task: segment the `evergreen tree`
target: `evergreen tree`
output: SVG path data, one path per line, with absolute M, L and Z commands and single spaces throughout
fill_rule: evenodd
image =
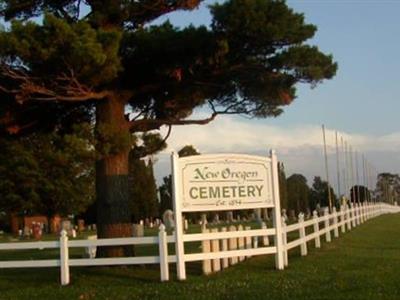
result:
M 163 177 L 163 182 L 161 186 L 159 187 L 160 201 L 160 206 L 159 210 L 161 215 L 165 210 L 173 210 L 172 187 L 172 177 L 173 176 L 170 175 Z
M 321 177 L 317 176 L 315 178 L 314 176 L 314 181 L 311 189 L 310 198 L 310 205 L 312 210 L 314 210 L 317 206 L 322 207 L 329 207 L 329 199 L 328 184 L 327 182 L 322 180 Z M 337 201 L 337 198 L 332 187 L 330 186 L 329 186 L 331 194 L 332 200 L 332 206 L 336 205 Z
M 142 219 L 157 217 L 158 215 L 158 204 L 157 189 L 153 172 L 153 164 L 150 158 L 147 164 L 144 159 L 137 159 L 131 155 L 129 163 L 129 168 L 130 206 L 132 219 L 137 222 Z
M 376 189 L 375 193 L 378 201 L 392 203 L 395 201 L 400 204 L 400 177 L 398 174 L 386 173 L 380 173 L 377 178 Z
M 292 174 L 287 180 L 287 188 L 288 208 L 295 210 L 297 214 L 301 212 L 305 212 L 310 207 L 309 203 L 309 199 L 310 189 L 307 184 L 307 179 L 303 175 L 299 174 Z
M 191 145 L 187 145 L 178 151 L 178 156 L 180 157 L 184 157 L 196 155 L 200 155 L 200 153 Z
M 89 125 L 85 124 L 79 126 L 75 126 L 72 132 L 67 134 L 57 131 L 50 133 L 40 133 L 31 135 L 18 140 L 6 138 L 0 138 L 0 186 L 0 211 L 19 214 L 43 214 L 49 217 L 59 214 L 64 215 L 82 213 L 94 200 L 94 165 L 95 155 L 92 144 L 93 140 L 92 131 Z
M 356 185 L 356 186 L 351 187 L 350 192 L 350 201 L 353 203 L 360 202 L 362 203 L 366 201 L 370 201 L 371 197 L 371 194 L 368 188 L 364 186 L 360 185 Z
M 157 130 L 164 125 L 208 124 L 219 115 L 236 113 L 257 117 L 276 116 L 282 112 L 282 106 L 290 104 L 295 97 L 295 85 L 300 82 L 314 85 L 335 75 L 337 67 L 331 56 L 323 54 L 314 46 L 304 43 L 315 35 L 316 27 L 305 23 L 304 16 L 287 7 L 284 1 L 264 0 L 230 0 L 222 4 L 211 4 L 212 26 L 177 28 L 167 22 L 156 27 L 149 24 L 159 17 L 176 10 L 194 10 L 202 0 L 139 0 L 135 1 L 107 0 L 66 1 L 4 0 L 0 6 L 0 16 L 7 21 L 12 21 L 10 29 L 0 31 L 0 130 L 8 134 L 21 134 L 55 126 L 65 126 L 87 116 L 95 120 L 97 160 L 96 165 L 97 225 L 99 237 L 132 236 L 132 228 L 130 224 L 128 168 L 129 153 L 134 142 L 132 134 Z M 206 105 L 210 108 L 210 116 L 200 119 L 188 119 L 195 108 Z M 122 256 L 124 248 L 110 247 L 104 254 Z M 81 3 L 86 5 L 87 16 L 82 14 Z M 40 23 L 29 21 L 36 17 L 43 17 Z
M 169 209 L 173 210 L 172 189 L 172 177 L 173 176 L 169 175 L 163 178 L 163 182 L 161 186 L 159 187 L 160 199 L 160 213 L 162 214 L 165 210 Z M 200 155 L 200 154 L 195 148 L 193 145 L 185 145 L 185 146 L 181 148 L 178 152 L 178 156 L 181 157 L 185 157 L 195 155 Z

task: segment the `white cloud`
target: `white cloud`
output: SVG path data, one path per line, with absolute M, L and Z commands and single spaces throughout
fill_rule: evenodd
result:
M 264 155 L 268 154 L 269 149 L 275 149 L 279 159 L 284 162 L 287 174 L 296 173 L 302 173 L 310 180 L 316 175 L 325 177 L 322 132 L 321 126 L 306 124 L 293 127 L 279 127 L 257 121 L 245 120 L 237 117 L 227 116 L 222 116 L 210 124 L 201 126 L 196 125 L 190 126 L 174 127 L 168 141 L 168 148 L 158 156 L 159 161 L 156 165 L 156 172 L 158 181 L 169 172 L 169 154 L 173 150 L 177 151 L 184 146 L 189 144 L 194 146 L 202 153 L 242 153 Z M 341 136 L 355 150 L 366 155 L 370 162 L 374 164 L 379 171 L 400 172 L 400 131 L 383 136 L 357 135 L 351 135 L 347 133 L 339 133 L 339 147 Z M 335 130 L 326 130 L 330 176 L 333 185 L 335 185 L 336 173 Z M 361 154 L 358 161 L 361 170 Z M 204 117 L 201 112 L 196 117 Z

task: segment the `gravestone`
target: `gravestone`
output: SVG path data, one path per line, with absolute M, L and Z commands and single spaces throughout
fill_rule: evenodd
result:
M 85 230 L 85 221 L 82 219 L 78 219 L 77 224 L 78 222 L 78 231 L 81 232 Z
M 232 223 L 233 221 L 233 212 L 231 211 L 229 211 L 225 214 L 227 214 L 227 221 L 228 223 Z
M 173 214 L 172 210 L 166 210 L 163 214 L 163 222 L 166 227 L 167 230 L 174 228 L 174 212 Z
M 305 219 L 310 219 L 311 217 L 311 212 L 310 208 L 307 207 L 306 210 Z
M 259 224 L 263 223 L 262 222 L 261 211 L 261 209 L 255 209 L 253 214 L 254 218 L 255 221 Z
M 31 231 L 29 227 L 28 226 L 24 226 L 23 233 L 23 237 L 25 238 L 29 238 L 31 234 Z
M 213 222 L 215 224 L 219 224 L 220 223 L 219 219 L 219 215 L 217 212 L 215 215 L 214 213 Z
M 202 215 L 201 213 L 201 225 L 204 226 L 208 223 L 207 220 L 207 216 L 204 212 Z
M 42 231 L 40 223 L 33 222 L 32 224 L 33 238 L 37 240 L 40 240 L 42 236 Z
M 286 209 L 282 209 L 282 216 L 284 219 L 286 223 L 288 221 L 288 217 L 286 211 Z
M 133 226 L 133 236 L 136 237 L 143 237 L 144 235 L 144 226 L 141 224 L 135 224 L 131 225 Z
M 72 225 L 70 220 L 63 220 L 61 223 L 61 230 L 64 230 L 68 232 L 72 229 Z
M 88 257 L 92 259 L 94 259 L 96 256 L 97 250 L 97 246 L 89 246 L 85 248 L 85 251 Z M 97 240 L 97 235 L 91 235 L 86 238 L 89 240 Z

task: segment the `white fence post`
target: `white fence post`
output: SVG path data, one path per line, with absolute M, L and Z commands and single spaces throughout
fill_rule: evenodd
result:
M 209 259 L 204 259 L 203 262 L 203 273 L 207 275 L 211 273 L 212 271 L 211 264 L 211 260 Z M 203 240 L 202 243 L 202 252 L 204 253 L 208 253 L 211 251 L 210 240 Z M 204 228 L 206 227 L 202 227 L 202 233 L 209 233 L 210 231 L 211 230 Z
M 356 227 L 358 224 L 358 217 L 357 212 L 358 214 L 357 209 L 357 203 L 354 203 L 353 207 L 352 208 L 353 212 L 352 210 L 353 222 L 353 227 Z
M 331 242 L 331 238 L 330 225 L 330 217 L 329 210 L 330 209 L 326 208 L 324 210 L 324 228 L 326 232 L 325 234 L 326 240 L 326 242 Z
M 313 228 L 314 226 L 314 234 L 316 234 L 315 239 L 315 248 L 320 248 L 321 246 L 320 238 L 319 227 L 319 220 L 318 214 L 316 210 L 314 210 L 313 213 L 313 217 L 314 223 Z
M 307 254 L 307 246 L 305 229 L 304 224 L 304 213 L 299 213 L 298 218 L 298 222 L 300 226 L 299 229 L 299 237 L 302 241 L 301 245 L 300 243 L 301 256 L 306 256 Z
M 334 232 L 334 236 L 335 238 L 339 237 L 338 219 L 338 214 L 336 210 L 336 207 L 333 207 L 333 218 Z
M 275 229 L 274 246 L 276 247 L 275 264 L 276 269 L 280 270 L 284 270 L 284 262 L 283 255 L 285 250 L 282 241 L 282 228 L 281 214 L 280 199 L 279 184 L 278 163 L 276 155 L 274 151 L 270 151 L 271 163 L 271 170 L 273 193 L 273 197 L 275 206 L 272 210 L 273 214 L 273 225 Z
M 270 245 L 269 241 L 269 237 L 266 235 L 267 236 L 263 236 L 262 239 L 262 245 L 265 247 Z M 267 229 L 267 226 L 265 222 L 262 222 L 262 224 L 261 228 L 263 229 Z M 258 239 L 258 237 L 256 238 Z M 256 241 L 258 242 L 258 240 Z M 258 245 L 258 243 L 256 244 Z
M 373 218 L 373 205 L 371 203 L 367 203 L 368 211 L 368 219 Z
M 245 239 L 245 243 L 246 249 L 251 249 L 252 247 L 252 238 L 250 236 L 246 236 Z M 251 227 L 250 226 L 247 226 L 246 225 L 245 230 L 250 231 L 251 229 Z M 252 255 L 248 255 L 247 258 L 250 258 L 251 256 Z
M 162 282 L 170 280 L 169 279 L 169 270 L 168 255 L 168 251 L 167 234 L 165 230 L 165 226 L 166 225 L 162 224 L 159 227 L 159 231 L 158 235 L 159 241 L 159 247 L 160 267 L 160 277 Z
M 351 216 L 351 222 L 352 228 L 356 227 L 356 205 L 352 204 L 351 205 L 351 210 L 350 208 Z
M 350 231 L 352 227 L 351 224 L 352 226 L 351 217 L 351 207 L 352 207 L 350 203 L 350 207 L 346 205 L 346 215 L 347 225 L 348 231 Z
M 345 228 L 345 206 L 343 205 L 341 205 L 340 210 L 341 218 L 340 216 L 341 228 L 342 233 L 345 233 L 346 229 Z
M 213 272 L 217 272 L 221 270 L 221 262 L 220 258 L 217 258 L 212 260 L 212 266 Z M 211 252 L 219 252 L 220 250 L 219 244 L 219 240 L 217 239 L 211 241 Z M 210 231 L 213 233 L 217 233 L 218 232 L 218 228 L 214 228 Z
M 238 249 L 240 250 L 244 250 L 245 248 L 245 242 L 244 237 L 239 237 L 238 240 Z M 238 231 L 243 231 L 243 226 L 240 224 L 238 227 Z M 244 256 L 240 256 L 239 259 L 239 261 L 243 261 L 245 258 Z
M 176 264 L 177 274 L 178 280 L 185 280 L 186 278 L 185 252 L 184 247 L 183 234 L 183 229 L 181 205 L 181 197 L 180 190 L 181 188 L 179 179 L 178 168 L 179 170 L 178 156 L 176 153 L 172 153 L 171 157 L 172 173 L 172 188 L 173 208 L 175 219 L 175 246 Z
M 369 220 L 369 206 L 368 202 L 365 201 L 364 203 L 365 215 L 365 219 L 366 221 Z
M 228 245 L 229 243 L 229 250 L 237 250 L 237 238 L 229 238 Z M 236 257 L 230 257 L 229 260 L 229 264 L 232 265 L 236 264 L 238 261 L 238 257 L 234 256 Z M 229 226 L 229 232 L 236 231 L 236 227 L 233 225 Z
M 220 248 L 222 252 L 227 251 L 228 251 L 228 240 L 226 239 L 221 239 L 220 242 Z M 229 267 L 229 263 L 228 258 L 222 258 L 222 268 L 224 269 L 228 267 Z M 227 230 L 227 228 L 226 227 L 222 227 L 221 230 L 221 232 L 226 232 Z
M 287 236 L 286 225 L 286 221 L 284 217 L 282 215 L 281 219 L 282 229 L 282 243 L 283 263 L 286 268 L 288 265 L 288 251 L 286 247 L 287 245 Z
M 64 285 L 68 285 L 70 282 L 69 261 L 69 257 L 68 240 L 67 232 L 64 230 L 62 230 L 60 236 L 60 264 L 61 280 L 61 284 Z
M 360 203 L 361 207 L 361 223 L 363 223 L 367 220 L 365 214 L 365 206 L 363 202 Z

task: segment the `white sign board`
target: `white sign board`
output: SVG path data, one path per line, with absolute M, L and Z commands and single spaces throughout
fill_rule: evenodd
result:
M 273 207 L 273 225 L 276 229 L 275 240 L 276 265 L 278 269 L 284 269 L 282 234 L 279 195 L 278 165 L 276 156 L 272 150 L 269 157 L 231 154 L 202 155 L 179 158 L 175 153 L 171 157 L 172 171 L 173 203 L 175 218 L 175 247 L 178 279 L 183 281 L 186 277 L 184 239 L 182 212 L 188 212 L 249 209 L 268 207 Z M 233 253 L 232 257 L 239 256 Z
M 179 159 L 179 163 L 178 172 L 180 180 L 181 208 L 181 212 L 200 211 L 207 211 L 228 210 L 261 208 L 274 206 L 272 187 L 272 175 L 271 162 L 270 158 L 244 155 L 205 155 L 193 156 Z

